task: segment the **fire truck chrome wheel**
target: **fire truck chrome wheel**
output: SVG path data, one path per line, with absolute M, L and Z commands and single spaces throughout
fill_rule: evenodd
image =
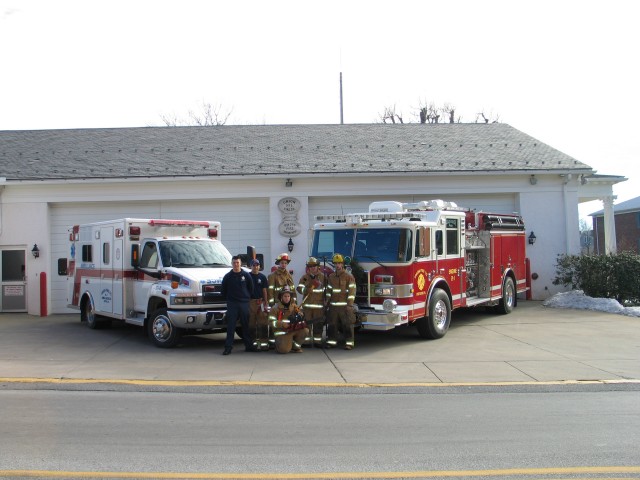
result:
M 503 295 L 498 306 L 498 311 L 503 314 L 507 314 L 511 313 L 515 305 L 515 288 L 513 280 L 511 277 L 507 277 L 504 283 L 503 291 Z
M 154 344 L 159 347 L 168 348 L 175 346 L 179 339 L 179 330 L 175 327 L 174 327 L 169 318 L 166 309 L 160 309 L 155 312 L 148 323 L 148 330 L 149 336 Z
M 424 338 L 437 339 L 443 337 L 448 330 L 451 318 L 451 306 L 448 295 L 442 289 L 436 289 L 433 293 L 429 302 L 429 315 L 420 319 L 416 323 L 420 336 Z

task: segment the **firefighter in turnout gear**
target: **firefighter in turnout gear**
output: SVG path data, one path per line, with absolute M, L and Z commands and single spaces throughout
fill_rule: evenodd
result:
M 323 323 L 325 294 L 324 290 L 325 282 L 325 277 L 319 268 L 319 264 L 316 258 L 310 257 L 307 262 L 308 271 L 302 276 L 296 289 L 302 298 L 301 307 L 304 313 L 304 317 L 309 327 L 313 345 L 321 348 Z
M 275 348 L 276 352 L 284 354 L 292 351 L 298 353 L 302 352 L 302 344 L 309 333 L 302 315 L 301 309 L 297 306 L 292 298 L 292 291 L 288 286 L 284 286 L 279 294 L 279 301 L 270 311 L 269 319 L 275 338 Z
M 356 318 L 355 316 L 354 305 L 356 289 L 356 281 L 352 274 L 344 269 L 344 260 L 341 254 L 334 254 L 332 261 L 335 267 L 335 271 L 329 275 L 326 293 L 326 297 L 328 304 L 328 319 L 327 346 L 334 347 L 338 344 L 338 336 L 340 333 L 344 336 L 345 342 L 344 349 L 351 350 L 354 346 L 354 326 Z
M 279 293 L 284 286 L 289 286 L 292 297 L 292 301 L 296 299 L 294 291 L 294 281 L 288 269 L 288 265 L 290 262 L 290 256 L 286 253 L 282 253 L 276 258 L 275 263 L 278 268 L 268 276 L 268 296 L 269 306 L 274 306 L 279 297 Z

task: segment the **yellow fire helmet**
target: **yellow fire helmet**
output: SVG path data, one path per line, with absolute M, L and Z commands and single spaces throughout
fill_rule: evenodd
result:
M 332 261 L 332 263 L 344 263 L 344 260 L 342 255 L 337 253 L 338 254 L 334 254 Z

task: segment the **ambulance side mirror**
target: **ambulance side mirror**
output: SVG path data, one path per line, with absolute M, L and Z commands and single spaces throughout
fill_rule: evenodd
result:
M 58 268 L 57 266 L 59 276 L 67 276 L 68 274 L 68 262 L 66 258 L 59 258 L 57 262 L 58 262 Z
M 139 246 L 138 244 L 134 244 L 132 245 L 131 254 L 131 265 L 134 267 L 139 267 L 139 263 L 140 263 L 139 259 L 140 257 Z

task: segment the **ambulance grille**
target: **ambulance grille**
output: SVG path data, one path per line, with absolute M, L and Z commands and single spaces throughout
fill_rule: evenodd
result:
M 202 291 L 204 304 L 224 304 L 225 302 L 222 296 L 220 284 L 208 284 L 203 286 Z

